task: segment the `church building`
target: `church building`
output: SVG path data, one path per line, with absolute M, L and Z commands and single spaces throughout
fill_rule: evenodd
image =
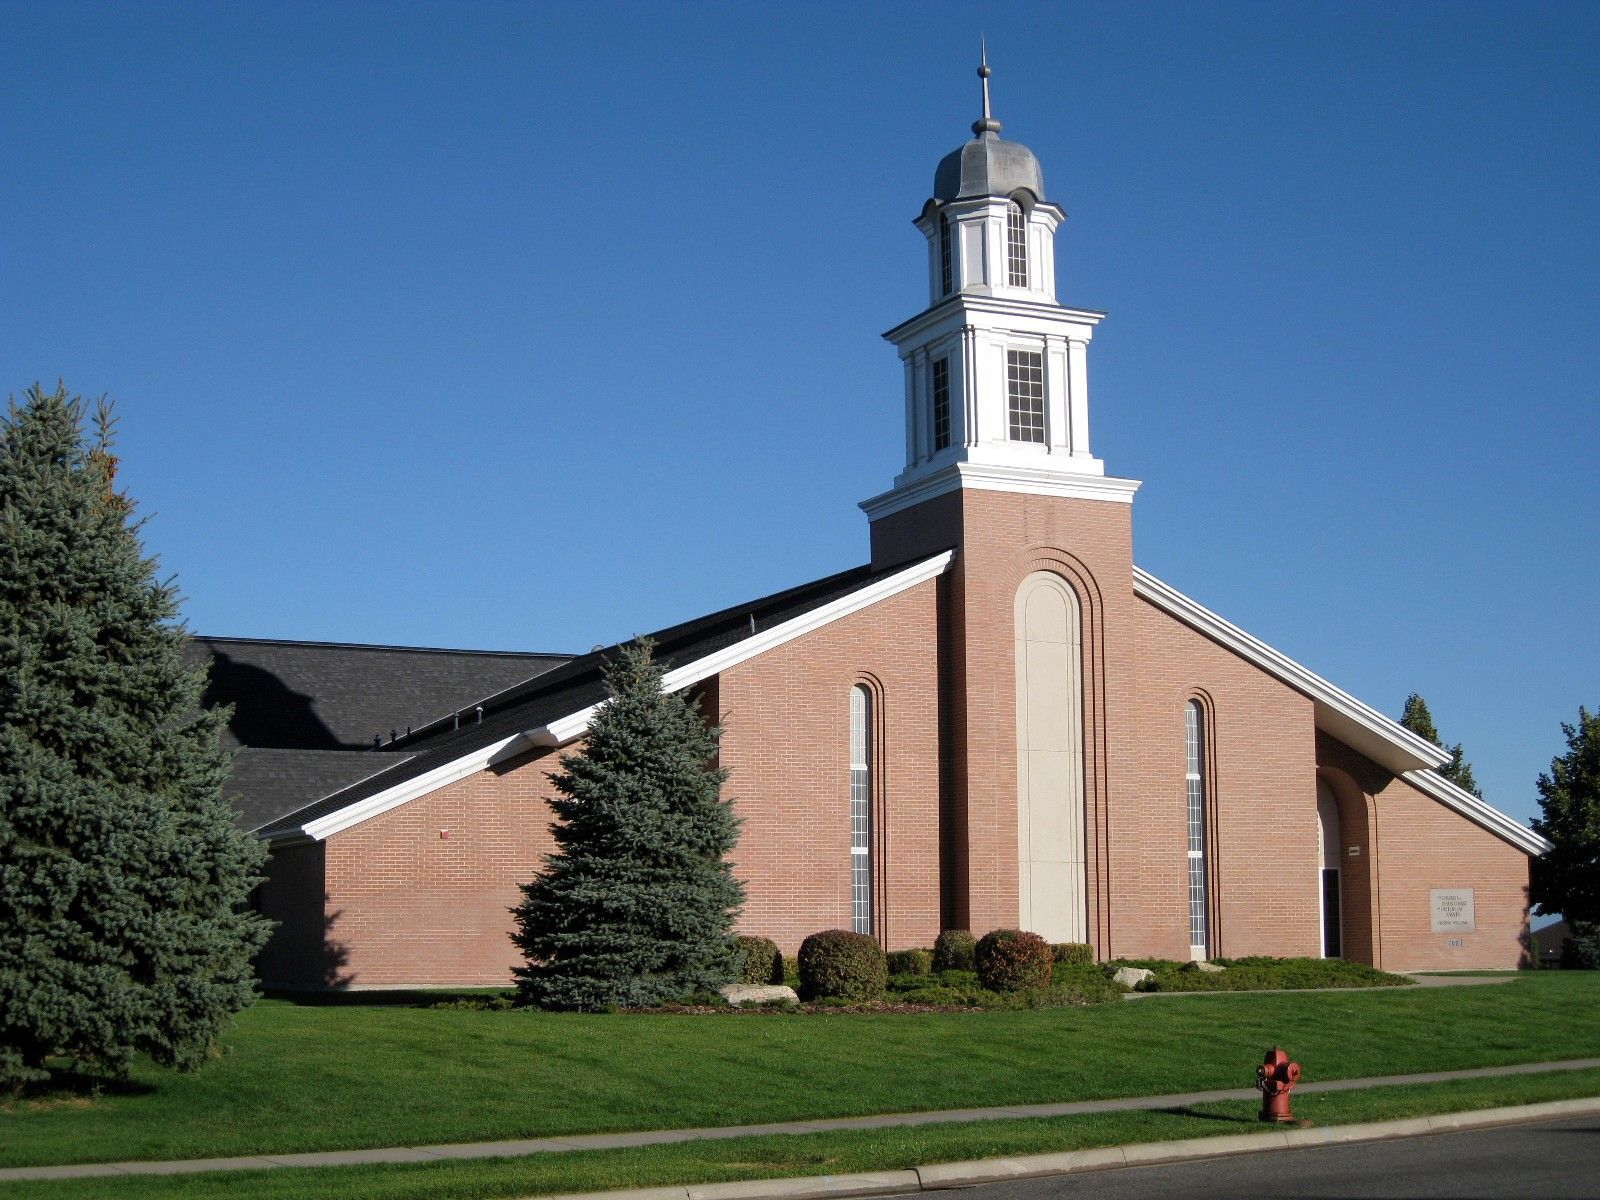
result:
M 1133 513 L 1139 482 L 1112 474 L 1091 449 L 1088 354 L 1102 314 L 1057 300 L 1054 241 L 1065 215 L 1047 192 L 1040 163 L 990 116 L 985 65 L 983 113 L 970 140 L 942 159 L 916 226 L 925 239 L 928 306 L 885 334 L 904 364 L 905 465 L 887 490 L 863 502 L 871 553 L 865 565 L 653 633 L 670 689 L 690 689 L 725 730 L 719 754 L 743 829 L 733 860 L 749 894 L 739 926 L 792 952 L 808 933 L 841 926 L 872 934 L 888 949 L 930 945 L 943 928 L 1026 927 L 1053 942 L 1088 942 L 1098 957 L 1342 956 L 1392 970 L 1514 967 L 1526 958 L 1529 860 L 1549 847 L 1538 835 L 1437 774 L 1446 753 L 1134 564 Z M 518 956 L 508 937 L 518 890 L 552 850 L 549 772 L 581 742 L 603 695 L 601 668 L 616 647 L 576 657 L 198 638 L 192 654 L 212 664 L 211 700 L 236 703 L 234 796 L 243 822 L 271 848 L 258 908 L 280 924 L 259 964 L 266 985 L 293 988 L 507 984 Z

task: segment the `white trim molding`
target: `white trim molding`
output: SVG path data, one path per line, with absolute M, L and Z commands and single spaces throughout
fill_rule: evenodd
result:
M 528 750 L 565 746 L 585 733 L 600 705 L 594 704 L 538 727 L 518 732 L 303 825 L 274 831 L 267 839 L 274 847 L 321 840 Z M 667 692 L 677 692 L 944 573 L 949 567 L 955 552 L 945 551 L 823 605 L 743 639 L 727 647 L 667 672 L 662 683 Z
M 1522 851 L 1534 856 L 1543 855 L 1554 848 L 1553 844 L 1537 833 L 1432 770 L 1419 770 L 1406 773 L 1402 778 L 1423 793 L 1458 812 Z
M 1317 726 L 1399 776 L 1408 771 L 1445 765 L 1450 755 L 1287 656 L 1264 643 L 1137 566 L 1134 570 L 1134 590 L 1136 595 L 1309 697 L 1314 702 Z

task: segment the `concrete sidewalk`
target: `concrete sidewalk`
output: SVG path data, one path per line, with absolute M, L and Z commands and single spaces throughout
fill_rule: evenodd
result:
M 606 1149 L 779 1134 L 801 1134 L 839 1130 L 864 1130 L 943 1123 L 1063 1116 L 1124 1111 L 1172 1109 L 1213 1102 L 1256 1098 L 1254 1087 L 1166 1095 L 811 1120 L 760 1125 L 582 1135 L 503 1141 L 218 1158 L 81 1164 L 0 1169 L 0 1182 L 148 1174 L 180 1174 L 287 1167 L 316 1167 L 511 1157 L 563 1151 Z M 1600 1057 L 1553 1062 L 1304 1083 L 1296 1087 L 1297 1094 L 1345 1091 L 1364 1088 L 1600 1068 Z

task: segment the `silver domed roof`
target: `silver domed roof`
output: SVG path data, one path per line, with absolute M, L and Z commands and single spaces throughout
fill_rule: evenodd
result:
M 936 169 L 933 198 L 939 202 L 978 196 L 1008 196 L 1020 189 L 1026 189 L 1039 201 L 1045 200 L 1041 166 L 1031 150 L 1019 143 L 1001 139 L 994 130 L 985 129 L 981 134 L 945 156 Z M 990 121 L 997 128 L 1000 122 Z

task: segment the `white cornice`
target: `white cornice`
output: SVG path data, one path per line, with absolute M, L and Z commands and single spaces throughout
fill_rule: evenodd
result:
M 1039 468 L 967 462 L 957 462 L 860 503 L 860 507 L 873 521 L 963 488 L 1130 504 L 1140 485 L 1140 481 L 1053 468 Z
M 1531 855 L 1542 855 L 1554 848 L 1552 843 L 1522 824 L 1431 770 L 1418 770 L 1406 773 L 1403 778 L 1419 790 L 1472 820 L 1517 848 Z
M 518 732 L 304 825 L 279 831 L 267 839 L 272 846 L 319 841 L 532 748 L 564 746 L 584 734 L 600 705 L 590 705 L 539 727 Z M 664 689 L 672 693 L 704 680 L 935 577 L 948 569 L 954 553 L 948 550 L 812 610 L 668 672 L 663 677 Z
M 1315 704 L 1318 728 L 1322 728 L 1396 774 L 1445 764 L 1450 758 L 1445 752 L 1293 660 L 1136 566 L 1134 570 L 1134 593 L 1311 698 Z
M 1049 325 L 1070 324 L 1083 327 L 1085 339 L 1107 314 L 1101 311 L 1076 309 L 1046 302 L 1018 300 L 972 291 L 963 291 L 952 295 L 881 335 L 892 343 L 898 344 L 943 321 L 968 314 L 1019 319 L 1026 323 Z

